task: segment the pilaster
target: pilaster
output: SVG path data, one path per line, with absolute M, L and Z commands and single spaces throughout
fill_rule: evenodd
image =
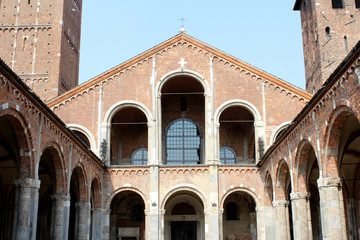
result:
M 95 208 L 91 210 L 93 214 L 92 215 L 92 229 L 90 230 L 92 233 L 92 239 L 101 239 L 102 232 L 101 234 L 102 226 L 102 209 L 100 208 Z
M 265 240 L 266 238 L 266 233 L 265 235 L 266 230 L 265 223 L 265 211 L 263 206 L 258 206 L 260 207 L 256 207 L 256 222 L 257 238 L 255 239 L 261 240 Z
M 330 177 L 328 178 L 319 178 L 317 182 L 320 196 L 321 221 L 322 227 L 322 231 L 323 239 L 330 240 L 337 240 L 346 239 L 346 233 L 345 214 L 343 200 L 341 184 L 341 179 L 338 177 Z
M 110 217 L 111 209 L 103 209 L 102 212 L 102 240 L 109 240 L 110 234 Z

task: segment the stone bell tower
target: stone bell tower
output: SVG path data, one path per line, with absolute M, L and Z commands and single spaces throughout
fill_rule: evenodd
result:
M 306 90 L 310 93 L 315 93 L 322 85 L 360 39 L 360 0 L 297 0 L 293 9 L 301 11 L 301 18 L 303 41 L 304 56 L 306 75 Z
M 24 81 L 33 91 L 45 101 L 53 98 L 65 92 L 74 87 L 78 84 L 79 60 L 81 22 L 82 0 L 2 0 L 0 3 L 0 56 Z

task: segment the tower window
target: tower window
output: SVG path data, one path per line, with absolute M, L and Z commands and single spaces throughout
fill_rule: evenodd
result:
M 360 8 L 360 0 L 355 0 L 355 4 L 356 8 Z
M 330 27 L 326 27 L 325 29 L 326 35 L 326 37 L 330 37 Z
M 335 9 L 344 8 L 343 0 L 332 0 L 332 7 Z
M 345 52 L 346 51 L 348 51 L 348 43 L 347 36 L 344 36 Z

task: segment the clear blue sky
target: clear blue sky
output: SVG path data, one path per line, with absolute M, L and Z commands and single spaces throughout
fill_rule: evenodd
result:
M 278 0 L 274 1 L 264 0 L 230 0 L 226 1 L 214 0 L 143 0 L 131 1 L 109 0 L 104 1 L 84 0 L 83 5 L 80 68 L 80 84 L 176 35 L 181 25 L 179 19 L 183 16 L 187 19 L 184 24 L 188 34 L 229 54 L 304 89 L 305 84 L 300 15 L 292 10 L 295 0 Z

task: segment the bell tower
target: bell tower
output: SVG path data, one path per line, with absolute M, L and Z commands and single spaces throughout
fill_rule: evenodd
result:
M 0 56 L 23 80 L 42 100 L 47 101 L 71 89 L 78 85 L 79 59 L 81 23 L 82 0 L 2 0 L 0 3 Z
M 314 93 L 318 90 L 347 55 L 350 51 L 360 39 L 360 0 L 297 0 L 293 9 L 301 11 L 301 18 L 303 41 L 304 58 L 306 74 L 306 90 L 310 93 Z

